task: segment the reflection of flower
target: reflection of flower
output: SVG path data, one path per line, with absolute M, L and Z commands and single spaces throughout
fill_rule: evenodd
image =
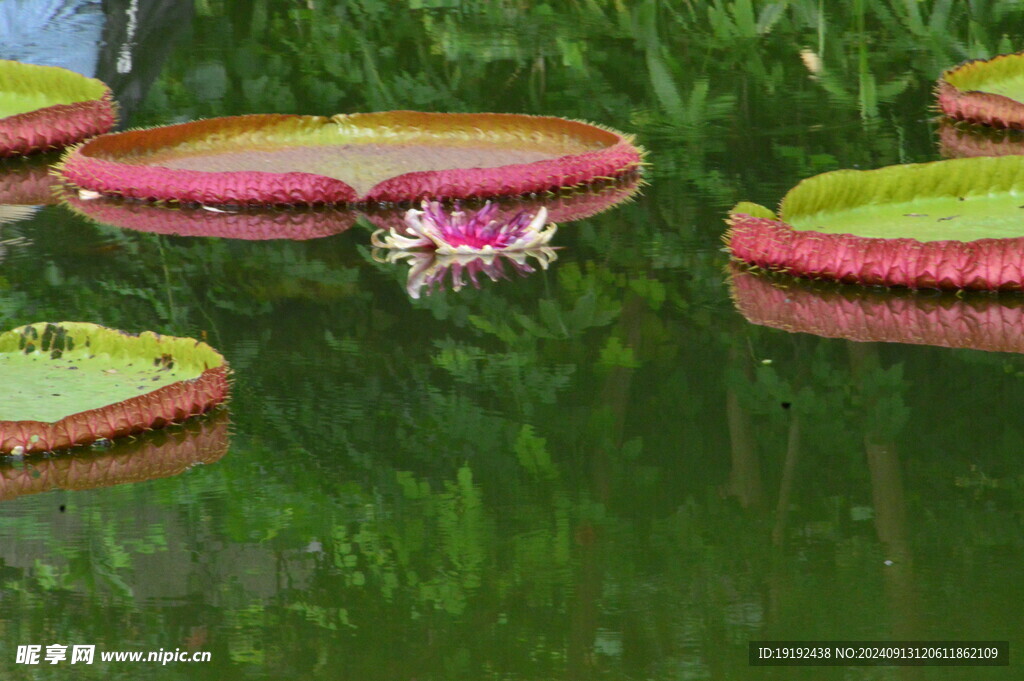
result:
M 548 211 L 543 206 L 533 215 L 524 211 L 506 222 L 497 221 L 498 205 L 489 202 L 476 213 L 466 213 L 457 203 L 451 213 L 446 213 L 438 202 L 423 200 L 422 210 L 409 209 L 404 218 L 409 237 L 401 234 L 396 229 L 376 231 L 371 238 L 372 245 L 379 248 L 400 250 L 429 249 L 440 255 L 487 255 L 497 253 L 521 252 L 547 247 L 557 228 L 555 224 L 545 225 Z
M 435 290 L 445 288 L 445 277 L 451 272 L 450 285 L 453 291 L 458 291 L 466 284 L 465 275 L 474 287 L 480 288 L 478 276 L 483 273 L 493 281 L 508 279 L 504 262 L 508 262 L 514 271 L 523 277 L 537 270 L 529 262 L 530 257 L 535 259 L 542 269 L 547 269 L 549 263 L 557 259 L 555 249 L 544 246 L 523 250 L 483 253 L 442 253 L 430 251 L 393 250 L 383 258 L 375 257 L 382 262 L 394 263 L 408 261 L 410 268 L 407 283 L 407 291 L 411 298 L 418 299 L 424 287 L 428 295 Z

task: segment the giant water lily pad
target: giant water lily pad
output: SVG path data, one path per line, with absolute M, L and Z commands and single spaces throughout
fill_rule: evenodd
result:
M 998 55 L 990 60 L 975 60 L 966 62 L 943 73 L 937 85 L 938 105 L 943 112 L 956 119 L 1003 128 L 1024 129 L 1024 53 Z
M 226 409 L 214 412 L 167 428 L 145 433 L 135 438 L 124 438 L 107 446 L 77 449 L 65 456 L 38 457 L 29 461 L 0 463 L 0 502 L 56 489 L 71 490 L 84 490 L 139 482 L 178 475 L 198 464 L 211 464 L 222 458 L 228 451 L 230 422 Z
M 134 335 L 83 322 L 34 323 L 0 334 L 0 374 L 3 378 L 3 389 L 0 393 L 0 452 L 19 454 L 60 449 L 159 427 L 205 411 L 227 399 L 228 369 L 223 357 L 206 344 L 192 339 L 161 336 L 150 332 Z
M 736 307 L 749 322 L 786 331 L 861 342 L 891 342 L 1001 352 L 1024 353 L 1024 300 L 1018 297 L 995 297 L 979 293 L 959 295 L 952 293 L 930 294 L 896 289 L 884 291 L 870 288 L 840 286 L 830 282 L 815 282 L 774 275 L 756 274 L 734 266 L 730 275 L 731 290 Z
M 27 64 L 14 61 L 0 60 L 0 157 L 20 155 L 60 148 L 108 131 L 113 127 L 116 118 L 110 89 L 103 83 L 62 68 Z
M 408 112 L 385 112 L 334 116 L 256 115 L 221 118 L 102 136 L 77 147 L 66 156 L 61 171 L 65 180 L 82 189 L 142 200 L 196 202 L 204 204 L 326 204 L 376 202 L 414 202 L 423 198 L 456 199 L 542 192 L 632 173 L 641 165 L 642 153 L 628 137 L 612 130 L 560 118 L 504 114 L 451 114 Z
M 346 206 L 291 206 L 280 209 L 268 207 L 219 207 L 184 204 L 149 203 L 102 196 L 88 191 L 64 189 L 53 193 L 71 210 L 99 223 L 136 231 L 191 237 L 214 237 L 244 240 L 268 240 L 273 239 L 306 240 L 326 237 L 347 231 L 361 214 L 380 229 L 402 229 L 408 207 L 370 205 L 357 208 Z M 567 223 L 591 216 L 631 199 L 639 190 L 642 181 L 634 172 L 612 181 L 599 181 L 561 192 L 531 197 L 503 197 L 496 200 L 500 214 L 507 219 L 522 211 L 535 211 L 541 206 L 547 207 L 551 222 Z M 4 209 L 0 205 L 0 221 Z
M 870 285 L 947 289 L 1024 290 L 1024 157 L 1010 156 L 995 158 L 968 158 L 890 167 L 867 171 L 846 170 L 827 173 L 802 181 L 783 198 L 778 215 L 757 204 L 741 203 L 732 210 L 726 240 L 733 257 L 746 263 L 799 276 Z

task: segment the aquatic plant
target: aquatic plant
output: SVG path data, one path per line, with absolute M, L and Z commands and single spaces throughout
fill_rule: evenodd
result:
M 376 259 L 381 262 L 395 263 L 406 261 L 410 266 L 406 289 L 412 298 L 419 298 L 422 288 L 428 293 L 446 287 L 446 276 L 453 290 L 458 291 L 466 284 L 465 275 L 475 288 L 480 288 L 479 277 L 484 274 L 493 281 L 507 278 L 504 266 L 506 260 L 514 270 L 524 277 L 536 270 L 528 263 L 531 257 L 544 269 L 558 257 L 549 244 L 558 227 L 547 221 L 547 208 L 541 204 L 532 212 L 522 210 L 502 217 L 498 204 L 489 202 L 477 211 L 464 210 L 459 204 L 448 212 L 437 201 L 423 201 L 422 210 L 410 209 L 405 214 L 403 227 L 377 230 L 371 237 Z M 390 251 L 381 258 L 380 250 Z
M 1024 157 L 1009 156 L 994 158 L 969 158 L 888 167 L 867 171 L 845 170 L 826 173 L 802 181 L 784 197 L 777 215 L 765 207 L 741 202 L 731 212 L 725 239 L 733 258 L 756 266 L 793 275 L 867 285 L 947 289 L 1024 290 L 1024 229 L 1021 222 L 1020 192 L 1024 189 Z
M 63 68 L 27 64 L 15 61 L 0 60 L 0 157 L 23 155 L 61 148 L 111 130 L 116 120 L 111 90 L 101 81 L 83 76 Z
M 0 463 L 0 502 L 53 489 L 84 490 L 175 476 L 198 464 L 210 464 L 222 458 L 228 451 L 230 439 L 230 420 L 226 410 L 218 410 L 208 416 L 190 420 L 182 424 L 113 442 L 102 441 L 94 448 L 81 448 L 68 455 L 43 458 L 27 464 L 15 465 Z
M 944 72 L 938 82 L 936 90 L 938 106 L 948 116 L 968 122 L 1003 128 L 1024 129 L 1024 53 L 1000 55 L 988 60 L 972 60 Z
M 4 377 L 4 389 L 0 395 L 0 453 L 23 454 L 61 449 L 160 427 L 209 410 L 227 398 L 229 370 L 223 357 L 204 343 L 192 339 L 161 336 L 151 332 L 134 335 L 88 323 L 75 322 L 41 323 L 23 326 L 0 334 L 0 370 Z
M 733 264 L 729 276 L 730 289 L 737 309 L 751 323 L 783 330 L 862 342 L 893 342 L 1003 352 L 1024 353 L 1024 301 L 1018 298 L 996 298 L 981 294 L 958 295 L 949 293 L 927 295 L 905 290 L 880 291 L 868 288 L 841 286 L 831 282 L 814 282 L 775 275 L 753 273 Z
M 556 224 L 547 224 L 547 209 L 542 206 L 533 214 L 522 210 L 506 221 L 497 219 L 498 205 L 489 202 L 478 211 L 469 212 L 456 205 L 451 212 L 446 212 L 438 201 L 424 201 L 421 210 L 409 209 L 405 215 L 405 225 L 408 236 L 393 228 L 386 235 L 383 229 L 374 232 L 370 240 L 376 248 L 404 250 L 426 249 L 435 251 L 440 255 L 466 255 L 524 251 L 548 246 L 557 229 Z
M 449 114 L 400 111 L 332 116 L 253 115 L 213 119 L 102 136 L 70 150 L 59 167 L 62 178 L 76 187 L 104 194 L 153 201 L 177 201 L 210 204 L 333 204 L 417 201 L 424 198 L 460 199 L 544 192 L 627 175 L 642 166 L 642 152 L 627 136 L 609 129 L 561 118 L 505 114 Z

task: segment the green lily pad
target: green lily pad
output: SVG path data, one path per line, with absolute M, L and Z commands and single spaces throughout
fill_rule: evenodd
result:
M 162 336 L 150 332 L 134 335 L 86 323 L 36 323 L 0 334 L 0 374 L 4 379 L 0 400 L 0 451 L 18 453 L 53 450 L 157 427 L 204 411 L 227 398 L 227 367 L 222 356 L 207 345 L 193 339 Z
M 976 158 L 894 166 L 868 171 L 846 170 L 827 173 L 804 180 L 786 195 L 780 207 L 780 217 L 795 229 L 878 238 L 912 238 L 922 241 L 956 240 L 967 241 L 989 238 L 1014 238 L 1024 236 L 1024 161 L 1018 158 Z
M 966 62 L 943 73 L 938 83 L 937 92 L 939 108 L 949 116 L 957 119 L 996 127 L 1024 129 L 1024 53 L 1000 55 L 988 60 L 975 60 Z
M 424 198 L 452 200 L 522 195 L 567 189 L 639 173 L 644 151 L 633 145 L 631 137 L 607 128 L 553 117 L 506 114 L 477 114 L 396 111 L 388 112 L 341 114 L 332 117 L 259 114 L 218 118 L 101 136 L 67 152 L 59 170 L 64 181 L 88 192 L 134 199 L 220 205 L 306 205 L 416 202 Z
M 108 131 L 113 127 L 116 118 L 110 89 L 99 80 L 86 77 L 63 68 L 27 64 L 15 61 L 0 60 L 0 157 L 19 155 L 60 148 Z
M 730 216 L 729 247 L 736 259 L 759 266 L 805 276 L 874 285 L 997 290 L 1024 290 L 1024 156 L 955 159 L 930 163 L 893 166 L 869 171 L 845 170 L 822 174 L 802 181 L 784 197 L 776 220 L 763 210 L 737 207 Z

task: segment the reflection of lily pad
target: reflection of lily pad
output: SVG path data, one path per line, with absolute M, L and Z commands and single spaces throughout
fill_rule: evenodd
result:
M 726 240 L 734 258 L 754 265 L 799 276 L 870 285 L 905 286 L 912 288 L 1024 290 L 1024 157 L 1008 156 L 996 158 L 966 158 L 861 171 L 845 170 L 822 174 L 800 182 L 782 201 L 778 216 L 755 204 L 739 204 L 731 213 Z
M 17 465 L 0 464 L 0 501 L 54 489 L 83 490 L 175 476 L 198 464 L 214 463 L 228 452 L 230 422 L 226 409 L 213 414 L 153 432 L 146 433 L 137 438 L 119 440 L 108 448 L 78 450 L 69 455 L 37 459 Z
M 57 159 L 56 154 L 42 154 L 28 157 L 19 157 L 0 160 L 0 205 L 50 205 L 57 202 L 54 192 L 60 181 L 50 173 L 50 167 Z
M 937 93 L 939 108 L 948 115 L 960 120 L 1006 128 L 1024 129 L 1024 53 L 999 55 L 989 60 L 976 60 L 967 62 L 945 72 L 938 82 Z
M 80 192 L 66 188 L 58 193 L 61 201 L 74 211 L 99 223 L 142 232 L 194 237 L 215 237 L 245 240 L 263 240 L 278 239 L 301 240 L 321 238 L 344 232 L 352 226 L 360 214 L 381 229 L 403 228 L 407 208 L 364 206 L 359 209 L 341 206 L 295 206 L 278 209 L 263 207 L 225 209 L 184 204 L 149 203 L 106 197 L 81 196 Z M 522 211 L 535 212 L 541 205 L 548 208 L 550 221 L 561 224 L 589 217 L 630 199 L 639 189 L 641 182 L 636 173 L 612 182 L 598 182 L 573 190 L 540 197 L 506 197 L 496 200 L 500 215 L 508 219 Z M 0 206 L 0 222 L 4 207 Z M 47 193 L 53 194 L 48 184 Z
M 622 133 L 560 118 L 504 114 L 448 114 L 405 112 L 386 112 L 332 116 L 252 115 L 207 120 L 145 130 L 135 130 L 99 137 L 69 152 L 63 164 L 62 177 L 79 188 L 137 199 L 195 202 L 206 204 L 319 204 L 414 201 L 424 197 L 455 199 L 541 192 L 631 173 L 641 165 L 641 152 Z
M 0 452 L 26 453 L 55 450 L 158 427 L 201 413 L 226 400 L 228 368 L 222 356 L 204 343 L 191 339 L 168 337 L 146 332 L 136 336 L 84 322 L 36 323 L 0 334 L 0 373 L 3 377 L 3 389 L 0 393 Z
M 60 148 L 110 130 L 116 122 L 111 92 L 103 82 L 57 67 L 31 65 L 13 61 L 0 60 L 0 157 L 19 155 Z
M 246 240 L 262 240 L 279 239 L 304 240 L 324 237 L 343 232 L 355 224 L 356 214 L 350 209 L 330 207 L 296 207 L 282 210 L 251 208 L 223 210 L 200 206 L 153 204 L 103 197 L 83 199 L 74 191 L 64 191 L 62 195 L 64 203 L 73 210 L 97 222 L 122 228 L 151 233 L 196 237 L 216 237 Z
M 1024 155 L 1024 131 L 977 126 L 941 118 L 938 129 L 939 149 L 945 158 L 961 158 L 985 156 Z
M 825 282 L 813 282 L 774 275 L 753 274 L 734 265 L 730 276 L 733 299 L 741 314 L 752 323 L 784 330 L 863 342 L 894 342 L 1001 352 L 1024 353 L 1024 300 L 1017 297 L 994 297 L 982 294 L 957 295 L 952 293 L 928 294 L 904 290 L 881 291 L 867 288 L 841 286 Z

